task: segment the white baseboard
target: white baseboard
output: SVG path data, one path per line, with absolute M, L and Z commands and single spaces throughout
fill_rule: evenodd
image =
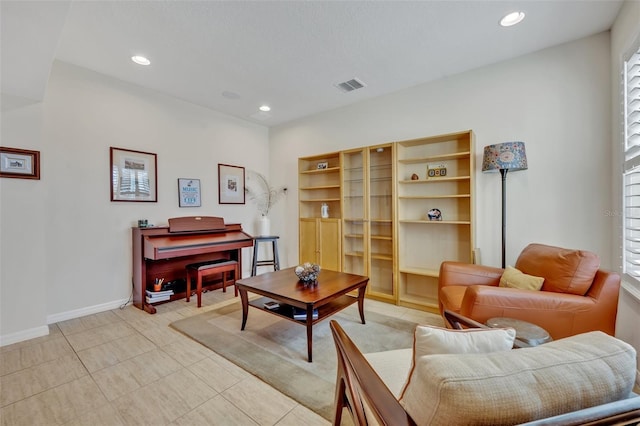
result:
M 130 301 L 129 298 L 102 304 L 50 315 L 46 317 L 47 324 L 52 324 L 58 322 L 81 317 L 118 308 Z M 49 334 L 49 327 L 46 325 L 5 335 L 0 335 L 0 347 L 39 337 L 45 336 Z
M 39 337 L 45 336 L 49 334 L 49 329 L 47 325 L 41 326 L 5 335 L 0 335 L 0 347 L 6 346 L 12 344 L 20 342 Z
M 58 322 L 81 317 L 114 309 L 116 309 L 128 302 L 129 298 L 120 300 L 109 302 L 103 304 L 86 307 L 71 311 L 54 314 L 47 316 L 47 324 L 57 323 Z

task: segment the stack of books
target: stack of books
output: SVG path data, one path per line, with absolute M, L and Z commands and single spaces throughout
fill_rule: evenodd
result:
M 305 309 L 298 308 L 296 307 L 292 307 L 293 309 L 293 319 L 298 320 L 306 320 L 307 316 L 307 313 Z M 312 319 L 317 319 L 318 317 L 318 310 L 314 308 L 312 315 Z
M 150 304 L 169 300 L 174 293 L 174 290 L 156 291 L 158 292 L 146 290 L 146 302 Z

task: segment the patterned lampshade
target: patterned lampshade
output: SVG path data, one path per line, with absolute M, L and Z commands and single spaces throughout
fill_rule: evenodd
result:
M 482 171 L 488 171 L 509 170 L 513 171 L 524 170 L 528 168 L 524 142 L 516 141 L 514 142 L 507 142 L 485 146 L 484 150 Z

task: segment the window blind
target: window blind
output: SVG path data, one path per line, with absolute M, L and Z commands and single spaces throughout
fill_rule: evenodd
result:
M 623 172 L 624 196 L 623 200 L 624 206 L 624 261 L 623 265 L 625 276 L 640 286 L 640 39 L 624 60 L 622 81 L 623 85 L 623 93 L 624 145 L 625 143 Z

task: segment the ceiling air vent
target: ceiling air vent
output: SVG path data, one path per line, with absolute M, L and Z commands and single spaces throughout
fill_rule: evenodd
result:
M 336 87 L 343 91 L 344 93 L 349 92 L 365 87 L 366 85 L 365 83 L 361 81 L 356 78 L 344 82 L 336 84 Z

